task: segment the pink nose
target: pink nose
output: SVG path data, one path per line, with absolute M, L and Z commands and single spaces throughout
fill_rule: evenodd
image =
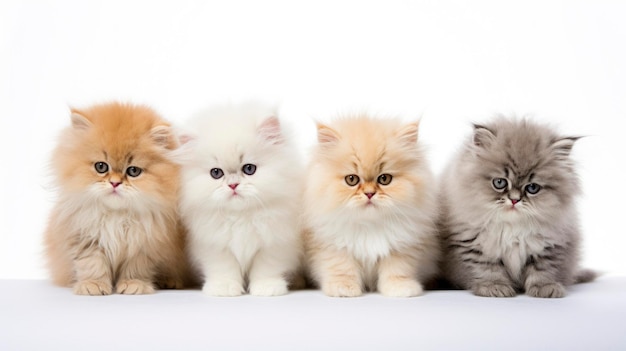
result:
M 122 182 L 110 182 L 110 184 L 111 184 L 113 188 L 117 188 L 121 183 Z
M 369 198 L 367 199 L 371 199 L 375 194 L 375 191 L 374 193 L 365 193 L 365 195 Z
M 512 203 L 512 205 L 514 205 L 520 201 L 519 199 L 510 199 Z
M 227 185 L 232 189 L 235 190 L 239 184 L 237 183 L 233 183 L 235 184 L 231 184 Z

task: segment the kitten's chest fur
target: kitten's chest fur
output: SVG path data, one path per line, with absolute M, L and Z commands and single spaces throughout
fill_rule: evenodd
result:
M 538 229 L 525 226 L 504 223 L 500 224 L 495 224 L 483 230 L 476 240 L 476 244 L 478 245 L 484 256 L 494 261 L 501 260 L 511 277 L 518 282 L 521 278 L 522 271 L 529 257 L 532 255 L 540 253 L 547 245 L 545 238 L 540 234 Z
M 317 232 L 317 240 L 326 243 L 332 244 L 336 249 L 345 250 L 353 257 L 358 264 L 361 270 L 361 275 L 366 286 L 370 289 L 375 289 L 377 278 L 378 280 L 378 268 L 380 260 L 388 256 L 392 251 L 401 250 L 415 244 L 417 240 L 415 230 L 410 228 L 406 225 L 395 223 L 378 223 L 372 222 L 364 224 L 342 223 L 339 221 L 329 221 L 331 224 L 321 227 Z
M 88 213 L 88 215 L 82 216 L 82 220 L 76 224 L 79 228 L 81 242 L 86 243 L 96 243 L 101 249 L 112 265 L 116 266 L 125 260 L 125 258 L 134 255 L 144 248 L 145 245 L 150 245 L 152 240 L 158 237 L 165 223 L 159 223 L 155 225 L 150 219 L 142 219 L 129 211 L 102 211 L 98 213 Z
M 211 223 L 207 228 L 213 228 L 206 231 L 209 236 L 209 240 L 206 244 L 215 248 L 226 249 L 230 251 L 236 258 L 242 268 L 246 271 L 258 251 L 266 247 L 271 246 L 281 240 L 281 235 L 288 233 L 296 233 L 293 222 L 280 213 L 261 213 L 252 211 L 245 213 L 223 213 L 218 216 L 213 217 Z

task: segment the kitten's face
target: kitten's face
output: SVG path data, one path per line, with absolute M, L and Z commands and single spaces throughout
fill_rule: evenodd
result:
M 399 214 L 398 209 L 404 207 L 415 206 L 423 186 L 427 186 L 420 176 L 421 161 L 417 146 L 417 123 L 404 126 L 395 120 L 377 120 L 362 117 L 337 121 L 332 127 L 318 125 L 318 137 L 320 144 L 316 161 L 320 179 L 311 179 L 308 184 L 316 189 L 318 203 L 326 211 L 347 211 L 364 219 L 370 219 Z
M 549 219 L 562 208 L 567 207 L 578 191 L 577 179 L 568 156 L 575 140 L 571 138 L 559 138 L 546 129 L 526 121 L 500 121 L 490 127 L 476 127 L 472 147 L 476 155 L 472 169 L 475 174 L 471 176 L 473 189 L 467 189 L 476 194 L 472 197 L 499 218 L 506 222 L 523 221 L 543 222 Z
M 94 107 L 83 112 L 74 111 L 72 117 L 72 128 L 69 135 L 73 140 L 67 140 L 65 145 L 60 147 L 53 162 L 59 173 L 62 188 L 68 193 L 81 194 L 83 201 L 103 205 L 110 209 L 137 209 L 159 203 L 174 203 L 177 186 L 177 177 L 178 167 L 163 156 L 166 150 L 175 148 L 174 138 L 169 136 L 169 126 L 152 111 L 146 108 L 115 104 Z
M 259 121 L 251 111 L 252 115 L 242 115 L 239 123 L 226 119 L 207 121 L 208 125 L 199 127 L 198 133 L 194 137 L 194 159 L 185 163 L 185 175 L 186 199 L 200 205 L 237 211 L 262 207 L 284 196 L 294 189 L 292 185 L 297 179 L 292 179 L 293 169 L 298 167 L 284 151 L 286 146 L 282 137 L 279 121 L 276 117 L 269 117 Z

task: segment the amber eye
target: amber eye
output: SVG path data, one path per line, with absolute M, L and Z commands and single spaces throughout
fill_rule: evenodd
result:
M 354 186 L 358 184 L 360 180 L 360 178 L 356 175 L 352 174 L 345 177 L 345 179 L 346 183 L 350 186 Z
M 508 186 L 508 182 L 506 179 L 502 178 L 494 178 L 492 182 L 493 185 L 496 190 L 500 191 L 504 189 Z
M 527 185 L 526 184 L 525 191 L 528 193 L 532 195 L 536 194 L 541 190 L 541 186 L 535 183 L 531 183 Z
M 392 179 L 392 175 L 388 174 L 382 174 L 378 177 L 377 182 L 382 185 L 387 185 L 391 183 Z
M 142 172 L 142 169 L 138 167 L 132 166 L 131 166 L 126 169 L 126 174 L 131 177 L 135 177 L 139 176 Z
M 215 179 L 219 179 L 219 178 L 223 177 L 224 173 L 221 168 L 214 168 L 210 170 L 210 172 L 211 176 Z
M 94 165 L 95 170 L 99 173 L 102 174 L 107 172 L 109 168 L 108 164 L 104 162 L 96 162 Z
M 244 173 L 247 175 L 253 175 L 256 171 L 257 168 L 256 165 L 252 164 L 245 164 L 242 168 L 243 173 Z

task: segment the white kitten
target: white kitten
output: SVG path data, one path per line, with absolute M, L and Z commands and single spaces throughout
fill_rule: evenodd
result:
M 184 154 L 177 156 L 183 165 L 180 209 L 184 221 L 190 232 L 190 255 L 204 276 L 203 292 L 215 296 L 238 296 L 246 291 L 246 284 L 250 294 L 267 296 L 287 294 L 289 276 L 298 269 L 302 250 L 298 222 L 301 174 L 297 153 L 282 129 L 275 109 L 255 103 L 218 106 L 198 115 L 189 122 L 190 132 L 180 137 L 185 143 Z

